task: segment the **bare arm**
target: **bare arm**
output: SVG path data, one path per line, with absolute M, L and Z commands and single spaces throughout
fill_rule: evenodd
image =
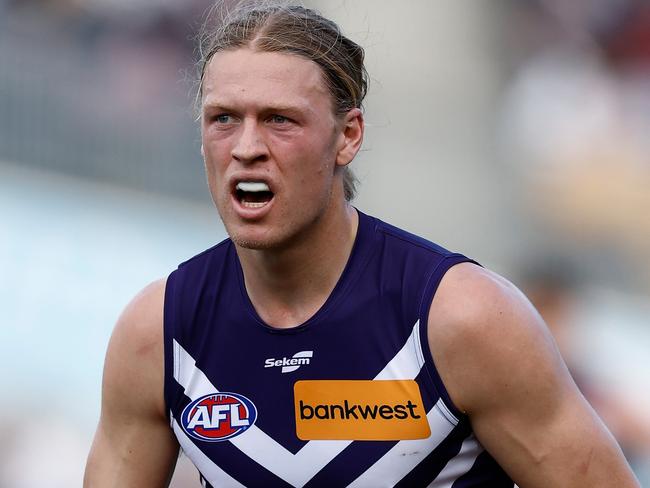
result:
M 569 374 L 545 325 L 530 303 L 514 286 L 495 274 L 471 264 L 462 264 L 452 268 L 443 279 L 430 310 L 428 329 L 431 351 L 442 378 L 455 405 L 468 415 L 477 438 L 520 487 L 635 487 L 639 486 L 615 441 L 578 390 Z
M 163 487 L 168 485 L 177 458 L 178 446 L 166 419 L 163 395 L 163 306 L 165 281 L 159 281 L 145 288 L 127 307 L 118 321 L 109 344 L 104 368 L 101 416 L 87 463 L 84 481 L 84 488 L 121 487 Z

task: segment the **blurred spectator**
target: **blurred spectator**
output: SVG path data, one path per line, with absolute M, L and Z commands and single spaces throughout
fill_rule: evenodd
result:
M 520 4 L 512 10 L 537 28 L 530 31 L 517 31 L 522 43 L 512 50 L 513 77 L 505 92 L 504 121 L 501 132 L 505 156 L 514 166 L 522 182 L 522 193 L 539 225 L 551 231 L 551 236 L 573 242 L 576 251 L 609 254 L 637 269 L 638 283 L 628 274 L 629 282 L 622 285 L 640 287 L 650 293 L 650 166 L 650 49 L 645 41 L 650 32 L 650 6 L 645 2 L 625 1 L 613 2 L 591 1 L 570 3 L 547 0 Z M 528 52 L 523 53 L 521 45 L 527 46 Z
M 650 4 L 642 0 L 587 0 L 573 3 L 560 0 L 538 0 L 525 2 L 509 2 L 508 25 L 504 38 L 509 76 L 505 89 L 500 136 L 502 155 L 518 179 L 527 224 L 534 231 L 531 246 L 537 254 L 531 265 L 522 265 L 524 277 L 521 285 L 548 323 L 579 386 L 621 444 L 643 485 L 650 482 L 650 421 L 647 383 L 634 383 L 635 371 L 647 379 L 650 368 L 648 357 L 627 369 L 601 374 L 614 363 L 624 363 L 623 358 L 650 335 L 650 189 Z M 622 338 L 596 350 L 596 336 Z M 561 248 L 563 259 L 541 259 Z M 593 292 L 598 286 L 607 292 Z

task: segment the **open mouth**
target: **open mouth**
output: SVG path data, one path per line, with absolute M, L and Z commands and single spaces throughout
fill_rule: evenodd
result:
M 274 194 L 266 183 L 257 181 L 240 181 L 235 188 L 235 196 L 242 206 L 248 208 L 261 208 L 268 204 L 273 198 Z

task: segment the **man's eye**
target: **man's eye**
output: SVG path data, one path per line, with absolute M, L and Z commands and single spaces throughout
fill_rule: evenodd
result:
M 214 119 L 214 121 L 220 124 L 226 124 L 232 122 L 232 117 L 228 114 L 218 114 Z
M 274 123 L 275 124 L 283 124 L 289 122 L 289 119 L 281 115 L 279 115 L 275 114 L 270 117 L 270 122 Z

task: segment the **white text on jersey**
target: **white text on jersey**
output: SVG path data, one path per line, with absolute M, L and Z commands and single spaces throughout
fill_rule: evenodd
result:
M 313 356 L 313 351 L 301 351 L 296 353 L 290 358 L 284 357 L 280 359 L 272 358 L 265 359 L 265 368 L 281 367 L 281 373 L 287 373 L 295 371 L 304 365 L 309 365 L 310 361 Z

